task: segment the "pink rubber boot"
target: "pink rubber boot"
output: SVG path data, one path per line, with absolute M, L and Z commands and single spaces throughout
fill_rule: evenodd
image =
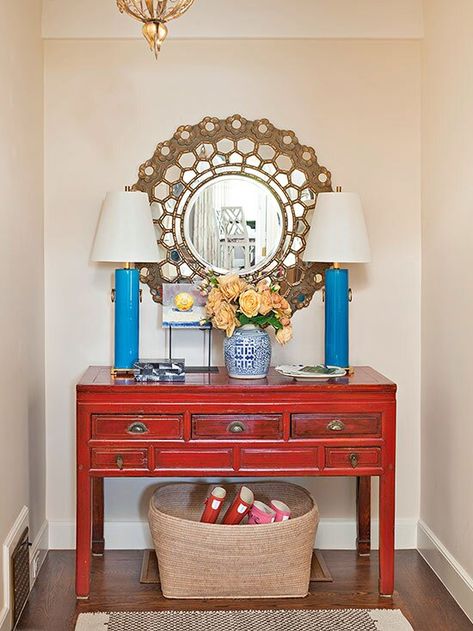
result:
M 271 507 L 275 512 L 276 516 L 274 522 L 281 522 L 289 520 L 291 516 L 291 511 L 289 507 L 284 503 L 278 500 L 271 500 Z
M 248 525 L 269 524 L 275 521 L 276 514 L 274 510 L 262 502 L 258 501 L 255 501 L 249 515 Z

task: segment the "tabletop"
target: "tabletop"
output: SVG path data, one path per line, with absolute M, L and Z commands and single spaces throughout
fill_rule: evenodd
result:
M 188 373 L 184 382 L 175 382 L 159 383 L 153 382 L 145 383 L 137 382 L 130 378 L 112 377 L 110 366 L 90 366 L 77 385 L 77 392 L 100 392 L 130 390 L 134 392 L 147 391 L 151 389 L 158 389 L 162 391 L 175 390 L 180 387 L 189 390 L 214 389 L 237 390 L 248 389 L 249 393 L 257 391 L 270 389 L 295 391 L 296 392 L 337 390 L 391 392 L 396 392 L 396 384 L 369 366 L 353 366 L 353 374 L 343 377 L 310 381 L 297 381 L 293 378 L 285 377 L 272 368 L 265 379 L 247 379 L 243 380 L 230 378 L 225 367 L 219 367 L 218 372 L 210 373 Z

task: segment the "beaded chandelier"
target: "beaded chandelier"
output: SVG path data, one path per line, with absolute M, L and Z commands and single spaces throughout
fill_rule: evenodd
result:
M 179 17 L 185 13 L 193 4 L 195 0 L 117 0 L 117 5 L 121 13 L 126 13 L 143 23 L 143 34 L 149 44 L 151 50 L 154 51 L 156 58 L 168 33 L 166 22 Z

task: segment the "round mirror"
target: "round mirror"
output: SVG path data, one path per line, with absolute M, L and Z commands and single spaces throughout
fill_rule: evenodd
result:
M 262 278 L 278 276 L 283 294 L 294 310 L 307 306 L 315 292 L 323 287 L 326 263 L 305 263 L 303 257 L 310 226 L 310 213 L 314 208 L 318 193 L 332 191 L 330 171 L 319 164 L 313 148 L 300 144 L 294 132 L 276 128 L 268 119 L 248 120 L 237 114 L 224 119 L 206 117 L 196 125 L 181 125 L 171 138 L 158 144 L 152 157 L 139 167 L 139 178 L 131 189 L 146 192 L 152 205 L 153 218 L 162 259 L 154 263 L 139 262 L 141 281 L 149 285 L 154 301 L 162 302 L 162 284 L 178 282 L 198 282 L 211 268 L 218 273 L 234 271 L 253 283 Z
M 234 271 L 240 273 L 246 273 L 255 271 L 273 257 L 279 246 L 283 235 L 283 217 L 279 201 L 269 187 L 257 179 L 242 175 L 229 175 L 214 178 L 198 189 L 188 201 L 184 218 L 184 236 L 191 251 L 205 266 L 219 272 Z

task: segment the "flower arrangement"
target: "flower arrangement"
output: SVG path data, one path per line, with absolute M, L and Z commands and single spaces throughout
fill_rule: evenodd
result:
M 211 271 L 201 286 L 202 291 L 207 297 L 206 312 L 208 320 L 215 327 L 226 332 L 227 337 L 231 337 L 236 329 L 242 326 L 251 324 L 263 328 L 272 326 L 276 332 L 276 338 L 279 343 L 284 344 L 290 341 L 293 333 L 291 321 L 292 311 L 288 302 L 280 293 L 280 285 L 268 278 L 263 279 L 254 285 L 249 283 L 236 274 L 228 274 L 219 276 Z

